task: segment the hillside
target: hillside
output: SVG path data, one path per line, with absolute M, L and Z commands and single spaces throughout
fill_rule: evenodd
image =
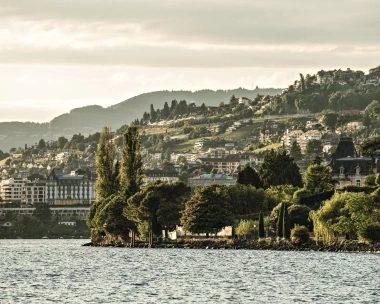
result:
M 151 103 L 156 108 L 161 108 L 166 101 L 170 103 L 174 99 L 179 100 L 186 100 L 188 103 L 193 102 L 197 105 L 204 103 L 211 106 L 218 105 L 221 101 L 228 102 L 232 95 L 253 98 L 258 94 L 271 95 L 275 95 L 280 93 L 282 89 L 263 89 L 257 88 L 253 90 L 239 88 L 232 90 L 220 90 L 214 91 L 210 90 L 190 91 L 161 91 L 146 93 L 131 98 L 107 108 L 96 105 L 83 107 L 74 109 L 69 112 L 56 117 L 48 123 L 41 124 L 30 122 L 6 122 L 0 123 L 0 150 L 6 152 L 13 147 L 22 147 L 26 144 L 30 145 L 36 143 L 39 139 L 44 138 L 45 140 L 56 139 L 60 136 L 70 137 L 74 134 L 80 133 L 85 135 L 92 134 L 101 130 L 102 126 L 106 125 L 115 130 L 125 124 L 131 123 L 134 119 L 142 117 L 143 113 L 148 110 Z

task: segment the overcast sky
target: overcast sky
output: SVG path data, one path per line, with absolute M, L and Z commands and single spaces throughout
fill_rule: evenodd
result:
M 380 0 L 313 1 L 299 0 L 223 0 L 219 1 L 175 0 L 146 1 L 108 0 L 0 0 L 0 121 L 35 121 L 44 122 L 73 108 L 93 104 L 109 106 L 141 93 L 160 90 L 233 89 L 239 87 L 286 87 L 297 78 L 299 73 L 313 74 L 322 69 L 347 68 L 360 69 L 367 73 L 369 68 L 380 65 Z

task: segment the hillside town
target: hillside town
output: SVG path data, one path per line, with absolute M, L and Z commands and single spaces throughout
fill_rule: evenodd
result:
M 194 193 L 199 186 L 221 185 L 228 186 L 237 184 L 239 174 L 248 166 L 258 173 L 264 163 L 267 155 L 275 151 L 285 151 L 293 160 L 303 175 L 317 158 L 319 163 L 330 168 L 335 188 L 351 185 L 360 187 L 368 184 L 368 177 L 380 173 L 380 150 L 375 150 L 363 156 L 361 144 L 368 138 L 377 136 L 380 129 L 380 107 L 379 84 L 380 66 L 370 70 L 367 75 L 360 71 L 345 70 L 321 71 L 312 76 L 302 76 L 278 96 L 258 95 L 251 99 L 244 96 L 232 96 L 228 103 L 221 101 L 219 106 L 207 106 L 173 100 L 170 106 L 167 102 L 161 110 L 152 104 L 149 112 L 145 112 L 141 119 L 137 118 L 131 125 L 136 127 L 140 133 L 143 174 L 141 189 L 160 181 L 170 184 L 182 182 Z M 48 206 L 52 217 L 61 225 L 75 227 L 83 224 L 91 207 L 97 200 L 95 185 L 97 179 L 96 168 L 96 153 L 101 134 L 97 132 L 87 137 L 81 134 L 74 134 L 69 138 L 61 136 L 54 140 L 41 140 L 33 145 L 9 149 L 9 153 L 0 151 L 0 224 L 4 232 L 12 226 L 12 216 L 35 215 L 37 205 L 43 204 Z M 112 133 L 111 141 L 116 147 L 115 163 L 122 158 L 122 137 L 128 126 L 124 125 Z M 315 104 L 323 95 L 328 101 L 325 108 L 316 108 Z M 354 100 L 353 95 L 366 101 Z

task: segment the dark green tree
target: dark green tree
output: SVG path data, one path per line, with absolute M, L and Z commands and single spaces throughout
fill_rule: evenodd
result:
M 45 225 L 46 225 L 50 224 L 51 220 L 51 211 L 49 205 L 45 203 L 35 203 L 34 206 L 35 208 L 33 212 L 33 216 L 37 218 L 39 220 Z
M 240 184 L 247 185 L 251 185 L 257 188 L 261 188 L 264 186 L 263 185 L 258 174 L 253 168 L 248 165 L 246 165 L 238 174 L 237 180 L 236 182 Z
M 289 239 L 290 237 L 290 223 L 288 213 L 288 205 L 285 201 L 283 208 L 283 236 L 285 239 Z
M 323 150 L 323 146 L 321 141 L 316 139 L 312 139 L 307 142 L 305 152 L 306 156 L 310 159 L 321 154 Z
M 180 213 L 184 208 L 185 201 L 189 198 L 190 192 L 188 187 L 184 183 L 180 182 L 172 184 L 165 182 L 158 181 L 148 185 L 129 199 L 127 203 L 127 207 L 124 211 L 124 216 L 138 224 L 148 222 L 154 234 L 159 235 L 163 229 L 167 233 L 168 230 L 173 228 L 180 223 Z
M 116 149 L 114 144 L 112 140 L 113 138 L 109 127 L 103 127 L 100 137 L 100 141 L 97 148 L 96 157 L 96 169 L 97 179 L 95 183 L 95 187 L 96 195 L 97 200 L 102 200 L 113 194 L 117 193 L 115 187 L 115 167 L 114 162 L 116 155 Z
M 233 224 L 233 214 L 231 211 L 230 199 L 228 195 L 226 187 L 217 184 L 213 184 L 208 186 L 200 186 L 195 189 L 195 194 L 185 203 L 185 209 L 182 213 L 181 221 L 186 231 L 194 233 L 206 233 L 206 237 L 208 237 L 210 233 L 217 233 L 220 229 Z
M 260 211 L 259 218 L 259 228 L 258 226 L 259 232 L 259 238 L 264 238 L 265 236 L 265 235 L 264 218 L 263 213 L 264 212 Z
M 307 227 L 311 232 L 312 228 L 312 224 L 309 218 L 309 214 L 311 210 L 310 208 L 304 205 L 292 204 L 294 205 L 289 206 L 288 211 L 289 220 L 290 226 L 291 229 L 298 225 Z
M 174 114 L 176 108 L 178 104 L 177 100 L 172 100 L 170 108 L 170 113 L 173 114 Z
M 328 127 L 331 131 L 333 133 L 335 133 L 335 128 L 337 124 L 338 120 L 338 114 L 334 113 L 326 113 L 322 118 L 322 123 Z
M 336 182 L 333 178 L 331 168 L 328 166 L 317 164 L 311 164 L 304 173 L 304 188 L 312 193 L 319 193 L 331 190 L 333 189 Z
M 38 147 L 40 150 L 46 148 L 46 144 L 44 139 L 40 139 L 39 144 L 38 142 Z
M 363 239 L 373 244 L 374 245 L 375 243 L 380 241 L 380 224 L 378 223 L 371 223 L 364 227 L 359 231 L 359 236 Z
M 296 161 L 301 160 L 302 158 L 302 154 L 301 149 L 297 141 L 293 141 L 289 151 L 289 155 Z
M 140 137 L 138 131 L 136 127 L 129 127 L 123 136 L 123 144 L 121 164 L 120 171 L 120 185 L 121 195 L 126 202 L 129 197 L 138 192 L 142 183 L 142 158 L 140 150 Z
M 65 146 L 67 142 L 68 144 L 68 139 L 62 136 L 58 138 L 57 142 L 57 146 L 59 149 L 63 149 Z
M 170 109 L 167 102 L 165 102 L 163 110 L 161 112 L 161 116 L 164 118 L 168 118 L 168 117 L 170 114 Z
M 299 168 L 292 157 L 284 150 L 280 150 L 276 151 L 272 149 L 269 153 L 265 155 L 264 160 L 259 170 L 259 174 L 260 178 L 263 183 L 264 187 L 267 188 L 270 186 L 284 185 L 289 184 L 298 187 L 302 187 L 302 178 L 300 173 Z
M 127 205 L 124 200 L 120 196 L 112 195 L 105 200 L 98 209 L 94 217 L 95 227 L 106 232 L 110 235 L 114 237 L 118 240 L 125 241 L 128 237 L 129 231 L 134 228 L 134 223 L 133 223 L 123 216 L 123 211 Z
M 150 112 L 149 116 L 150 114 L 149 118 L 151 123 L 156 122 L 157 118 L 157 113 L 154 109 L 154 107 L 152 103 L 150 106 Z
M 300 77 L 301 91 L 305 91 L 306 87 L 306 84 L 303 74 L 300 73 Z
M 380 149 L 380 136 L 372 136 L 365 140 L 360 143 L 360 151 L 361 155 L 366 156 L 372 157 L 372 156 L 374 152 L 375 151 Z
M 281 238 L 284 237 L 283 231 L 283 227 L 284 213 L 285 203 L 281 203 L 280 212 L 278 217 L 277 226 L 277 237 Z

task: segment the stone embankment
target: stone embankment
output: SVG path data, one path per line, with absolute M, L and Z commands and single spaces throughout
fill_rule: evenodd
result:
M 155 242 L 152 244 L 145 242 L 136 242 L 134 248 L 171 248 L 194 249 L 207 249 L 242 250 L 267 250 L 290 251 L 312 251 L 335 252 L 376 252 L 380 253 L 380 242 L 374 245 L 355 241 L 346 240 L 327 245 L 320 242 L 316 243 L 315 241 L 310 240 L 301 245 L 297 245 L 288 240 L 269 239 L 253 240 L 225 239 L 182 239 L 175 241 L 169 241 Z M 92 243 L 87 243 L 82 246 L 124 247 L 131 247 L 129 243 L 106 244 L 98 245 Z

